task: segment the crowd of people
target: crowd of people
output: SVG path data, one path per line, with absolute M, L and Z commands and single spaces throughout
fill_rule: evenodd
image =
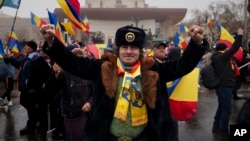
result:
M 74 44 L 66 45 L 59 41 L 55 36 L 55 26 L 48 24 L 42 26 L 40 30 L 45 41 L 39 48 L 34 41 L 28 41 L 24 43 L 24 47 L 19 56 L 13 56 L 11 52 L 7 50 L 4 57 L 0 59 L 1 81 L 5 81 L 6 86 L 6 90 L 1 100 L 7 99 L 7 105 L 12 107 L 11 94 L 14 84 L 14 76 L 15 70 L 18 70 L 18 90 L 21 92 L 20 97 L 20 103 L 26 110 L 28 115 L 28 119 L 24 128 L 20 130 L 20 135 L 33 134 L 37 128 L 42 141 L 46 141 L 46 134 L 48 130 L 52 130 L 52 138 L 68 141 L 115 141 L 119 140 L 130 141 L 178 141 L 178 125 L 176 120 L 172 117 L 169 109 L 168 96 L 166 89 L 166 83 L 182 77 L 192 71 L 201 60 L 209 61 L 215 67 L 215 72 L 219 75 L 223 75 L 221 85 L 215 89 L 218 99 L 218 108 L 215 114 L 212 132 L 220 134 L 225 137 L 229 137 L 229 121 L 232 109 L 232 105 L 231 101 L 233 96 L 236 77 L 235 77 L 232 65 L 232 56 L 238 49 L 241 45 L 243 30 L 239 28 L 234 45 L 228 50 L 225 44 L 219 42 L 212 54 L 209 50 L 209 42 L 204 38 L 205 34 L 204 28 L 196 25 L 192 26 L 187 34 L 191 37 L 187 47 L 183 50 L 179 48 L 171 48 L 166 51 L 167 45 L 165 42 L 158 42 L 152 46 L 153 53 L 153 57 L 148 57 L 143 51 L 145 44 L 146 33 L 143 29 L 131 26 L 125 26 L 117 29 L 115 36 L 115 47 L 113 51 L 107 50 L 103 54 L 101 59 L 95 59 L 89 51 Z M 226 67 L 226 72 L 222 71 L 221 67 Z

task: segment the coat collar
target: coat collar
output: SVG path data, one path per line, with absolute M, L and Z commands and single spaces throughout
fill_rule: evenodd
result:
M 159 77 L 157 72 L 150 70 L 150 69 L 154 64 L 155 63 L 154 59 L 150 58 L 143 58 L 139 61 L 141 61 L 141 70 L 142 78 L 141 78 L 143 97 L 144 95 L 144 99 L 149 107 L 153 109 L 154 107 L 155 109 L 155 105 L 157 90 L 157 83 L 158 77 Z M 102 81 L 106 91 L 106 95 L 107 94 L 109 98 L 114 98 L 117 89 L 118 81 L 118 76 L 117 71 L 118 73 L 117 62 L 117 57 L 114 55 L 110 53 L 109 53 L 106 55 L 109 61 L 105 61 L 102 65 Z

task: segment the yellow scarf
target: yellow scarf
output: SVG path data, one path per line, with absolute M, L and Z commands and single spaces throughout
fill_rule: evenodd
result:
M 117 59 L 118 73 L 118 75 L 124 75 L 122 83 L 122 86 L 119 93 L 119 96 L 114 115 L 114 117 L 124 121 L 126 121 L 129 110 L 130 109 L 132 121 L 132 126 L 138 126 L 147 123 L 148 119 L 147 115 L 147 111 L 145 103 L 143 99 L 141 88 L 138 84 L 137 82 L 140 81 L 141 76 L 140 63 L 139 61 L 134 65 L 131 71 L 131 72 L 126 71 L 125 68 L 124 64 L 119 60 L 121 59 Z

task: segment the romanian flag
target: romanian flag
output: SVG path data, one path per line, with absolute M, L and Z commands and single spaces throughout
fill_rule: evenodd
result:
M 169 100 L 170 110 L 172 115 L 176 120 L 181 121 L 185 121 L 189 120 L 193 117 L 197 110 L 198 100 L 198 88 L 199 84 L 198 83 L 200 67 L 200 63 L 198 63 L 198 65 L 189 73 L 181 78 L 177 79 L 172 82 L 169 82 L 166 84 L 168 93 L 169 95 Z
M 8 37 L 8 41 L 9 43 L 11 39 L 13 39 L 18 40 L 17 36 L 14 30 L 13 31 L 13 27 L 12 29 L 9 33 Z
M 22 0 L 0 0 L 0 8 L 4 6 L 17 9 L 19 8 L 21 1 Z
M 22 49 L 23 48 L 22 43 L 17 40 L 12 38 L 9 43 L 9 48 L 11 51 L 12 52 L 15 54 L 19 54 L 19 53 Z
M 233 36 L 219 23 L 217 23 L 217 26 L 220 32 L 220 37 L 219 42 L 222 43 L 226 44 L 228 48 L 229 47 L 230 48 L 234 42 L 235 40 Z
M 5 54 L 4 51 L 4 47 L 3 46 L 1 38 L 0 40 L 0 58 L 3 58 Z
M 62 22 L 61 23 L 61 24 L 63 28 L 61 28 L 63 32 L 64 31 L 72 35 L 76 35 L 76 33 L 71 23 L 71 22 L 66 23 Z M 63 29 L 64 29 L 64 30 L 63 31 Z
M 205 21 L 208 27 L 211 28 L 213 24 L 212 23 L 210 18 L 208 18 L 207 14 L 206 17 Z
M 92 54 L 95 58 L 96 59 L 100 59 L 101 57 L 100 50 L 97 46 L 96 44 L 89 44 L 87 45 L 86 46 L 86 50 Z
M 189 29 L 183 24 L 180 24 L 180 33 L 184 32 L 188 32 Z
M 242 47 L 240 47 L 237 52 L 232 56 L 240 62 L 244 61 L 243 60 L 243 58 L 244 52 Z
M 58 21 L 58 19 L 56 15 L 56 14 L 53 13 L 49 11 L 48 12 L 50 23 L 54 25 L 55 27 L 55 36 L 64 44 L 65 44 L 64 37 L 62 33 L 60 25 Z
M 83 21 L 84 26 L 85 24 L 86 30 L 85 32 L 88 34 L 89 34 L 90 26 L 89 25 L 89 21 L 86 14 L 85 16 L 84 14 Z
M 185 49 L 187 46 L 187 44 L 183 37 L 177 32 L 176 33 L 176 34 L 174 38 L 174 44 L 182 49 Z
M 22 49 L 23 48 L 22 43 L 18 41 L 18 38 L 13 28 L 12 28 L 8 36 L 8 41 L 9 45 L 8 43 L 9 49 L 11 49 L 11 50 L 14 54 L 18 54 Z
M 82 20 L 79 15 L 76 8 L 67 0 L 57 0 L 58 3 L 66 15 L 73 24 L 79 29 L 85 32 L 86 31 L 86 27 L 85 26 L 82 22 Z
M 234 43 L 235 40 L 233 36 L 219 23 L 217 23 L 217 26 L 220 32 L 220 37 L 219 42 L 222 43 L 227 44 L 225 45 L 229 48 L 231 48 L 233 43 Z M 244 53 L 242 48 L 240 47 L 237 52 L 232 56 L 240 62 L 244 61 L 243 60 L 243 55 Z
M 34 13 L 30 12 L 31 14 L 31 24 L 37 26 L 39 28 L 43 25 L 48 23 L 44 20 L 35 15 Z
M 75 9 L 78 15 L 80 14 L 80 4 L 78 0 L 68 0 L 68 1 Z
M 95 58 L 96 59 L 100 59 L 101 57 L 104 53 L 104 49 L 105 49 L 109 48 L 108 44 L 89 44 L 87 45 L 86 46 L 86 50 L 92 54 Z

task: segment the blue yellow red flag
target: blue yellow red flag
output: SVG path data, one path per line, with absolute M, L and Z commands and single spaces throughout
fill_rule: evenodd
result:
M 187 46 L 187 44 L 183 37 L 177 32 L 176 33 L 176 34 L 174 38 L 174 43 L 176 46 L 182 48 L 180 49 L 185 49 Z
M 72 6 L 73 7 L 74 7 L 78 15 L 80 15 L 80 4 L 78 0 L 68 0 L 68 1 Z
M 12 38 L 9 43 L 9 48 L 11 51 L 12 52 L 15 54 L 19 54 L 19 53 L 22 49 L 23 48 L 22 43 L 17 40 Z
M 180 23 L 180 33 L 184 32 L 188 32 L 189 29 L 182 23 L 181 25 Z
M 35 13 L 30 12 L 31 16 L 31 24 L 37 26 L 39 29 L 42 25 L 47 24 L 47 22 L 34 14 Z
M 86 32 L 88 35 L 90 31 L 89 32 L 90 28 L 89 21 L 87 15 L 84 15 L 83 19 L 83 23 L 86 29 L 85 33 Z
M 72 4 L 66 0 L 57 0 L 58 3 L 68 18 L 77 28 L 85 32 L 86 30 L 86 28 L 82 22 L 82 18 L 81 20 L 79 13 L 78 15 L 76 8 L 72 6 Z
M 18 40 L 17 36 L 14 30 L 12 29 L 9 33 L 8 37 L 8 41 L 10 41 L 12 39 Z
M 5 54 L 4 49 L 4 48 L 1 38 L 0 41 L 0 58 L 3 58 Z
M 219 41 L 221 43 L 227 44 L 225 45 L 229 48 L 231 48 L 233 43 L 234 43 L 235 40 L 233 36 L 219 23 L 217 23 L 217 26 L 220 32 L 220 36 Z M 243 59 L 243 55 L 244 53 L 242 48 L 240 47 L 234 55 L 232 56 L 236 57 L 234 58 L 241 62 Z
M 219 23 L 217 23 L 217 26 L 220 32 L 220 36 L 219 41 L 221 43 L 227 44 L 225 45 L 230 48 L 234 42 L 235 40 L 233 36 Z
M 62 22 L 61 23 L 61 24 L 64 29 L 64 31 L 65 31 L 70 34 L 72 35 L 76 35 L 76 33 L 71 23 L 71 22 L 66 23 Z
M 199 77 L 200 63 L 198 63 L 196 67 L 189 73 L 181 78 L 177 79 L 172 82 L 170 82 L 166 83 L 167 90 L 169 95 L 169 100 L 170 110 L 172 115 L 176 120 L 181 121 L 185 121 L 189 120 L 193 117 L 197 110 L 198 100 L 198 88 L 199 86 L 198 81 Z
M 54 25 L 55 27 L 55 35 L 64 45 L 65 43 L 64 36 L 63 36 L 59 22 L 57 17 L 56 14 L 53 13 L 48 10 L 49 19 L 50 23 Z
M 210 18 L 209 19 L 207 15 L 206 14 L 205 21 L 206 23 L 209 28 L 211 28 L 213 26 L 212 22 Z

